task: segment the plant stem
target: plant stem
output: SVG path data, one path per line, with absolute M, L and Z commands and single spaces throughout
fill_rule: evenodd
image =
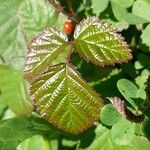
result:
M 69 19 L 77 23 L 79 22 L 79 20 L 77 16 L 72 7 L 72 1 L 71 0 L 67 0 L 67 4 L 69 9 L 69 12 L 66 12 L 63 7 L 59 1 L 52 0 L 48 0 L 49 3 L 54 7 L 57 12 L 57 13 L 61 13 L 67 16 L 68 16 Z

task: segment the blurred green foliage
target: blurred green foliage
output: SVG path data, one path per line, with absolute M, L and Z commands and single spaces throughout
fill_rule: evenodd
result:
M 28 93 L 28 84 L 23 77 L 24 64 L 27 51 L 27 43 L 45 28 L 50 25 L 62 30 L 63 26 L 63 22 L 67 19 L 67 16 L 57 13 L 51 5 L 46 0 L 0 0 L 0 85 L 0 150 L 12 150 L 16 149 L 21 150 L 35 149 L 44 150 L 109 150 L 149 150 L 150 144 L 150 104 L 149 100 L 150 94 L 149 80 L 150 74 L 150 17 L 150 0 L 93 0 L 82 0 L 77 3 L 77 0 L 73 0 L 73 7 L 78 17 L 83 18 L 95 15 L 99 17 L 102 21 L 110 23 L 115 27 L 117 27 L 119 31 L 128 43 L 133 55 L 133 59 L 128 64 L 124 64 L 108 67 L 99 67 L 85 61 L 76 54 L 73 55 L 72 60 L 73 64 L 77 66 L 82 75 L 85 79 L 97 92 L 101 94 L 107 105 L 103 108 L 101 116 L 103 120 L 98 122 L 91 128 L 77 137 L 75 136 L 69 135 L 52 127 L 49 123 L 40 118 L 38 114 L 32 112 L 32 101 L 31 103 Z M 124 100 L 130 119 L 128 120 L 116 112 L 110 102 L 105 98 L 111 96 L 116 96 L 122 98 Z M 67 0 L 61 0 L 62 5 L 68 10 Z M 10 113 L 10 109 L 16 114 Z M 20 117 L 17 115 L 25 115 L 24 117 Z

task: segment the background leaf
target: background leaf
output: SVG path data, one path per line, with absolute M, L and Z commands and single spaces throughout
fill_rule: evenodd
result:
M 121 0 L 123 1 L 117 0 L 111 0 L 111 1 L 116 3 L 121 6 L 125 8 L 127 8 L 131 6 L 132 6 L 132 5 L 134 1 L 135 0 Z
M 148 22 L 144 19 L 145 18 L 140 17 L 135 14 L 131 13 L 133 12 L 128 12 L 128 10 L 120 5 L 112 1 L 111 3 L 112 7 L 112 10 L 115 17 L 118 21 L 124 21 L 128 23 L 129 24 L 139 24 Z
M 66 18 L 66 17 L 62 15 L 58 15 L 51 6 L 52 5 L 47 5 L 46 1 L 40 0 L 10 0 L 12 1 L 6 0 L 7 1 L 1 0 L 0 3 L 0 13 L 2 14 L 0 20 L 0 39 L 1 37 L 0 46 L 0 55 L 4 58 L 5 62 L 9 63 L 17 68 L 22 69 L 24 68 L 24 59 L 27 52 L 27 50 L 26 46 L 27 42 L 31 40 L 31 39 L 45 28 L 51 24 L 57 27 L 62 28 L 62 22 L 67 19 Z
M 150 47 L 150 42 L 149 38 L 150 34 L 150 25 L 148 25 L 143 32 L 141 36 L 142 40 L 142 43 L 145 44 Z
M 44 150 L 52 150 L 51 147 L 50 143 L 45 139 L 41 136 L 40 135 L 37 135 L 33 136 L 27 139 L 20 144 L 19 145 L 17 148 L 17 150 L 39 150 L 37 149 Z
M 0 84 L 0 88 L 1 92 L 0 97 L 0 101 L 2 101 L 5 105 L 9 106 L 10 109 L 14 112 L 19 115 L 26 115 L 32 111 L 32 105 L 30 101 L 29 94 L 26 87 L 26 84 L 23 78 L 23 72 L 16 70 L 9 66 L 5 65 L 1 65 L 0 68 L 0 77 L 1 75 Z
M 112 126 L 113 125 L 119 121 L 120 121 L 122 117 L 121 116 L 119 113 L 112 104 L 109 104 L 105 105 L 102 109 L 100 114 L 100 118 L 102 123 L 108 126 Z
M 98 14 L 104 11 L 107 7 L 108 6 L 109 0 L 93 0 L 92 3 L 91 8 L 93 9 L 93 13 Z
M 133 6 L 133 14 L 134 14 L 146 20 L 148 21 L 146 22 L 150 21 L 150 10 L 149 12 L 150 8 L 150 1 L 148 0 L 136 0 Z
M 115 143 L 114 142 L 111 137 L 111 134 L 109 129 L 105 127 L 100 124 L 98 124 L 96 129 L 95 132 L 96 135 L 95 138 L 90 146 L 86 148 L 82 148 L 79 150 L 101 150 L 99 149 L 104 150 L 109 150 L 107 149 L 112 150 L 140 150 L 144 149 L 145 150 L 149 150 L 150 142 L 146 138 L 141 136 L 137 136 L 135 135 L 133 140 L 132 141 L 129 145 L 118 145 Z
M 121 79 L 117 82 L 117 86 L 119 90 L 121 93 L 132 106 L 137 110 L 138 108 L 138 102 L 135 101 L 138 101 L 137 97 L 138 99 L 137 94 L 138 88 L 135 84 L 130 81 L 126 79 Z
M 34 135 L 40 134 L 45 135 L 49 135 L 49 139 L 50 137 L 52 138 L 53 136 L 53 138 L 57 137 L 57 131 L 56 131 L 51 127 L 50 127 L 48 123 L 38 118 L 32 117 L 28 117 L 26 118 L 15 118 L 3 121 L 0 122 L 0 149 L 3 150 L 11 150 L 16 149 L 19 143 L 28 138 Z
M 114 125 L 113 126 L 111 131 L 111 135 L 114 142 L 119 145 L 127 145 L 132 142 L 132 141 L 134 137 L 135 127 L 134 123 L 131 122 L 127 120 L 123 119 L 124 120 L 121 120 L 117 123 Z

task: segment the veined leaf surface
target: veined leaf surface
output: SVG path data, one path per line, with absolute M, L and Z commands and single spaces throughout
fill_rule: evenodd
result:
M 25 71 L 27 78 L 30 81 L 32 77 L 37 75 L 38 74 L 43 71 L 43 69 L 54 62 L 53 64 L 58 64 L 56 63 L 62 62 L 62 58 L 66 58 L 65 57 L 67 52 L 66 44 L 67 40 L 67 36 L 64 33 L 57 30 L 51 27 L 50 27 L 46 29 L 29 44 L 29 52 L 27 56 Z M 60 55 L 61 52 L 61 57 L 58 59 L 57 59 Z M 58 60 L 58 62 L 55 61 Z M 63 57 L 62 56 L 63 54 Z
M 102 66 L 107 65 L 112 65 L 116 63 L 126 62 L 132 58 L 132 56 L 128 47 L 126 43 L 127 42 L 123 42 L 123 39 L 116 31 L 111 25 L 102 23 L 97 17 L 90 17 L 80 22 L 76 27 L 74 35 L 75 41 L 75 48 L 76 50 L 85 60 L 90 61 L 95 64 Z
M 46 71 L 42 73 L 39 78 L 32 83 L 31 92 L 31 97 L 34 102 L 36 106 L 36 110 L 46 119 L 54 125 L 66 132 L 68 132 L 74 134 L 78 134 L 94 124 L 94 122 L 98 120 L 100 111 L 103 105 L 103 103 L 101 99 L 97 93 L 83 80 L 79 74 L 74 68 L 72 65 L 64 64 L 58 64 L 60 65 L 51 66 L 45 70 Z

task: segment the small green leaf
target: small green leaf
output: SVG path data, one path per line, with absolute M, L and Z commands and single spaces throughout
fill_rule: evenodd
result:
M 136 0 L 133 6 L 133 14 L 134 14 L 144 19 L 148 22 L 150 21 L 150 10 L 149 12 L 150 8 L 150 1 L 148 0 Z
M 99 14 L 99 13 L 103 12 L 107 7 L 109 2 L 109 0 L 92 0 L 92 3 L 91 8 L 93 9 L 93 13 L 97 14 L 98 16 Z
M 142 39 L 142 43 L 145 44 L 150 47 L 150 39 L 149 41 L 150 33 L 150 25 L 148 25 L 142 33 L 141 37 Z
M 32 106 L 30 101 L 29 103 L 29 95 L 28 95 L 24 79 L 23 78 L 23 72 L 16 70 L 9 66 L 3 65 L 5 66 L 0 66 L 0 78 L 1 76 L 0 83 L 0 88 L 1 92 L 0 96 L 0 100 L 6 105 L 14 112 L 19 115 L 26 115 L 32 111 Z
M 136 109 L 137 109 L 137 105 L 134 99 L 138 98 L 137 97 L 137 90 L 138 90 L 137 86 L 130 81 L 126 79 L 121 79 L 117 82 L 117 86 L 118 88 L 121 93 L 132 106 Z
M 66 44 L 67 40 L 67 36 L 62 32 L 61 32 L 54 28 L 50 27 L 46 29 L 32 41 L 29 45 L 29 52 L 27 56 L 26 64 L 25 69 L 26 76 L 29 81 L 32 80 L 33 77 L 37 75 L 41 72 L 49 65 L 55 63 L 53 64 L 57 64 L 60 62 L 62 62 L 62 59 L 65 60 L 66 55 L 65 55 L 67 52 Z M 56 58 L 59 61 L 56 63 Z M 61 56 L 64 57 L 61 59 Z M 61 53 L 63 54 L 60 54 Z
M 76 26 L 74 34 L 75 42 L 75 48 L 76 50 L 85 60 L 90 61 L 95 64 L 102 66 L 107 65 L 112 65 L 116 63 L 126 62 L 132 58 L 132 56 L 129 49 L 128 48 L 127 44 L 124 42 L 123 43 L 123 38 L 118 34 L 116 32 L 114 28 L 110 25 L 102 23 L 97 17 L 87 17 L 89 18 L 83 20 L 80 24 Z
M 137 15 L 130 12 L 128 12 L 126 8 L 122 7 L 118 4 L 112 1 L 111 3 L 112 7 L 112 10 L 114 15 L 118 21 L 124 21 L 128 23 L 129 24 L 140 24 L 145 23 L 148 21 L 138 16 Z
M 101 107 L 102 109 L 103 104 L 102 100 L 96 92 L 92 90 L 92 88 L 83 80 L 79 74 L 74 68 L 73 66 L 64 64 L 60 64 L 55 66 L 51 66 L 44 71 L 35 82 L 32 83 L 31 92 L 31 97 L 34 102 L 36 106 L 36 110 L 46 119 L 51 123 L 60 129 L 67 132 L 74 134 L 78 134 L 82 132 L 94 124 L 94 122 L 98 120 L 100 111 Z
M 127 120 L 124 119 L 120 121 L 114 125 L 113 126 L 111 130 L 111 135 L 114 142 L 119 145 L 127 145 L 132 142 L 132 141 L 134 137 L 135 128 L 135 124 Z
M 120 0 L 122 1 L 118 0 L 110 0 L 116 3 L 122 7 L 127 8 L 131 6 L 132 6 L 132 5 L 134 1 L 135 0 Z
M 112 126 L 113 125 L 119 121 L 120 121 L 122 117 L 121 116 L 120 114 L 115 108 L 112 104 L 109 104 L 105 105 L 102 109 L 100 114 L 100 118 L 102 123 L 108 126 Z
M 0 149 L 3 150 L 12 150 L 16 149 L 19 144 L 20 143 L 26 139 L 34 135 L 42 134 L 43 135 L 49 135 L 49 137 L 53 137 L 58 135 L 56 134 L 58 134 L 56 130 L 55 129 L 48 125 L 50 124 L 39 118 L 31 117 L 27 117 L 29 118 L 14 118 L 3 121 L 0 122 Z

